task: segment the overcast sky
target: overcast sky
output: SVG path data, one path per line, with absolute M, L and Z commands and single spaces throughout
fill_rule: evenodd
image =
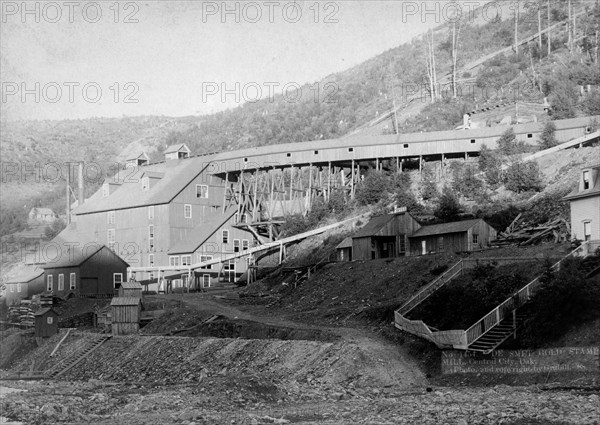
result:
M 444 15 L 424 15 L 404 1 L 321 1 L 207 2 L 175 1 L 119 2 L 115 8 L 114 2 L 77 2 L 71 7 L 61 2 L 51 3 L 29 2 L 25 14 L 20 2 L 2 2 L 1 44 L 2 120 L 84 118 L 93 116 L 154 115 L 182 116 L 212 113 L 235 105 L 235 83 L 240 83 L 239 102 L 257 97 L 259 87 L 264 98 L 270 90 L 280 91 L 282 86 L 315 82 L 332 73 L 344 70 L 402 43 L 440 23 Z M 223 103 L 222 88 L 232 90 Z

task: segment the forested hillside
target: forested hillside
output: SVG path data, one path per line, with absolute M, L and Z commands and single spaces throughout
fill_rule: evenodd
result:
M 100 118 L 61 121 L 3 122 L 1 129 L 2 161 L 24 164 L 63 163 L 67 160 L 99 163 L 104 173 L 109 172 L 112 163 L 124 160 L 129 154 L 145 150 L 154 159 L 159 158 L 166 145 L 183 141 L 197 154 L 256 146 L 340 137 L 358 129 L 392 108 L 396 101 L 399 132 L 428 131 L 454 128 L 461 123 L 464 112 L 485 104 L 518 100 L 538 104 L 546 97 L 553 106 L 551 118 L 566 118 L 578 115 L 600 114 L 600 68 L 598 64 L 598 32 L 600 28 L 600 7 L 597 3 L 573 0 L 573 10 L 579 13 L 588 9 L 577 21 L 577 36 L 571 44 L 564 28 L 552 33 L 550 55 L 546 38 L 536 39 L 476 66 L 467 66 L 486 55 L 512 45 L 515 38 L 514 17 L 507 7 L 501 19 L 464 19 L 459 24 L 446 23 L 429 34 L 385 52 L 351 69 L 325 77 L 321 81 L 303 86 L 301 96 L 295 102 L 281 95 L 208 116 L 178 118 L 158 117 L 137 117 L 116 119 Z M 4 181 L 0 234 L 6 235 L 24 227 L 24 213 L 34 206 L 47 206 L 64 213 L 64 175 L 55 181 Z M 520 41 L 538 30 L 538 24 L 530 10 L 521 9 L 517 37 Z M 566 1 L 551 0 L 550 21 L 544 17 L 539 24 L 542 28 L 565 20 L 568 15 Z M 421 97 L 407 105 L 407 86 L 419 87 Z M 451 84 L 455 58 L 457 94 L 454 98 Z M 378 132 L 393 132 L 395 123 L 390 120 Z M 87 193 L 94 191 L 102 180 L 88 182 Z M 593 86 L 589 93 L 580 94 L 579 86 Z M 435 57 L 435 68 L 431 68 L 431 57 Z M 438 84 L 432 90 L 432 77 Z

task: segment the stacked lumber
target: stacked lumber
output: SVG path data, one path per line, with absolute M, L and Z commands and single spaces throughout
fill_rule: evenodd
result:
M 513 244 L 522 245 L 528 245 L 543 242 L 551 242 L 558 243 L 568 241 L 571 233 L 570 224 L 562 217 L 550 220 L 542 224 L 535 224 L 524 221 L 520 213 L 511 224 L 507 228 L 505 231 L 499 233 L 496 240 L 491 243 L 494 245 L 509 245 Z

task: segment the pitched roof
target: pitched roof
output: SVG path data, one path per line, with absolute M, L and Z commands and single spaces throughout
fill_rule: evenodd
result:
M 42 215 L 50 215 L 54 216 L 56 215 L 53 210 L 49 209 L 51 208 L 39 207 L 34 207 L 30 212 L 34 211 L 35 210 L 37 214 Z
M 207 216 L 206 220 L 198 225 L 188 233 L 186 238 L 180 241 L 170 248 L 168 252 L 169 255 L 183 254 L 190 254 L 194 252 L 203 244 L 229 220 L 237 211 L 233 209 L 228 213 L 224 214 L 212 214 Z
M 48 308 L 43 308 L 34 313 L 34 316 L 41 316 L 49 312 L 53 312 L 53 313 L 58 315 L 59 314 L 55 312 L 52 307 L 46 307 Z
M 373 217 L 368 223 L 355 233 L 352 237 L 355 238 L 368 237 L 373 236 L 379 232 L 382 228 L 399 214 L 405 214 L 404 213 L 389 214 L 377 216 Z
M 113 306 L 126 306 L 137 305 L 141 303 L 141 299 L 138 297 L 113 297 L 110 305 Z
M 346 237 L 341 243 L 336 246 L 336 249 L 340 249 L 353 247 L 352 246 L 352 238 L 350 237 Z
M 453 233 L 465 232 L 477 224 L 481 221 L 485 221 L 482 219 L 471 219 L 462 221 L 445 223 L 425 226 L 422 227 L 413 234 L 408 237 L 410 238 L 421 237 L 435 235 L 440 235 L 444 234 Z
M 589 168 L 596 170 L 595 176 L 593 172 L 592 175 L 594 180 L 590 186 L 590 188 L 585 190 L 580 190 L 579 181 L 577 186 L 573 191 L 562 199 L 568 200 L 588 197 L 593 196 L 600 195 L 600 165 Z
M 55 254 L 54 252 L 47 254 L 48 260 L 42 267 L 45 269 L 49 269 L 67 267 L 76 267 L 82 264 L 98 252 L 104 250 L 103 255 L 114 256 L 128 266 L 130 266 L 115 253 L 105 246 L 96 243 L 74 246 L 70 244 L 62 243 L 57 243 L 52 246 L 59 251 Z
M 24 283 L 29 282 L 38 277 L 42 275 L 44 272 L 42 269 L 30 264 L 22 264 L 12 269 L 4 276 L 3 283 L 7 284 L 11 284 Z
M 142 285 L 139 282 L 135 281 L 126 281 L 121 284 L 121 287 L 125 289 L 142 289 Z
M 149 157 L 148 156 L 145 152 L 142 152 L 137 154 L 133 154 L 128 158 L 126 159 L 127 161 L 141 158 L 149 161 Z
M 179 161 L 169 161 L 136 168 L 130 167 L 121 171 L 106 181 L 123 182 L 108 196 L 104 198 L 101 189 L 92 195 L 83 205 L 77 207 L 72 211 L 75 215 L 130 208 L 169 203 L 179 193 L 197 176 L 203 172 L 209 164 L 208 157 L 202 156 Z M 151 175 L 155 176 L 164 175 L 148 190 L 142 191 L 141 179 L 143 175 Z
M 168 146 L 164 152 L 165 154 L 169 153 L 173 153 L 178 152 L 182 150 L 184 150 L 188 152 L 190 152 L 190 149 L 188 148 L 186 144 L 180 143 L 181 144 L 176 144 Z

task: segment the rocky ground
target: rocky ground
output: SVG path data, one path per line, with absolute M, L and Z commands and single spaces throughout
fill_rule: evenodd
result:
M 556 391 L 533 388 L 499 386 L 483 389 L 471 389 L 433 388 L 430 392 L 425 388 L 399 390 L 392 388 L 363 388 L 331 386 L 308 386 L 298 383 L 286 390 L 280 386 L 267 384 L 258 379 L 237 379 L 229 377 L 210 377 L 192 385 L 168 386 L 158 387 L 95 381 L 79 382 L 11 382 L 9 386 L 26 390 L 2 395 L 2 416 L 11 420 L 31 424 L 69 423 L 80 424 L 226 424 L 429 424 L 598 424 L 600 415 L 600 398 L 597 392 Z M 291 392 L 298 392 L 292 399 L 284 400 L 285 394 Z

